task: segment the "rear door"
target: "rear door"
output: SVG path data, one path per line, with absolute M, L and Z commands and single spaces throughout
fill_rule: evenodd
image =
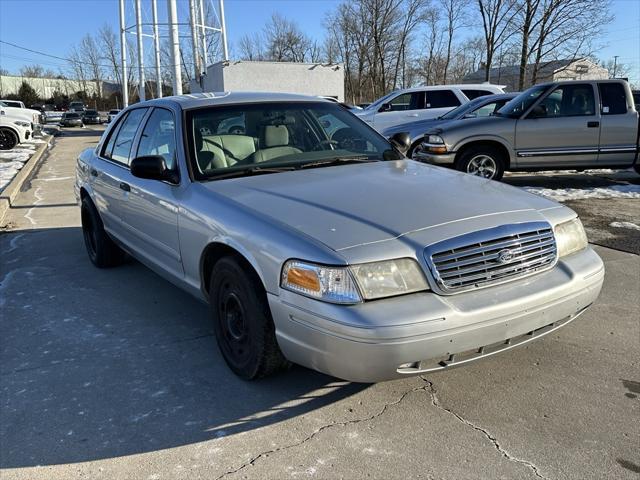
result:
M 431 119 L 439 117 L 456 107 L 457 107 L 467 100 L 459 98 L 451 89 L 439 89 L 435 90 L 426 90 L 425 108 L 419 115 L 420 119 Z
M 617 82 L 603 82 L 598 84 L 601 114 L 600 143 L 600 150 L 597 164 L 604 166 L 609 165 L 631 165 L 635 158 L 638 124 L 638 113 L 633 110 L 627 101 L 627 96 L 624 84 Z
M 94 195 L 95 202 L 106 230 L 124 243 L 131 244 L 131 238 L 123 223 L 124 214 L 129 193 L 126 188 L 126 181 L 128 177 L 128 164 L 132 146 L 139 127 L 148 112 L 148 108 L 137 108 L 129 111 L 122 117 L 112 131 L 107 141 L 96 159 L 90 168 L 90 181 Z
M 518 158 L 518 166 L 523 167 L 531 166 L 542 167 L 593 166 L 597 165 L 600 130 L 600 114 L 597 108 L 596 95 L 593 85 L 589 83 L 579 84 L 560 84 L 532 107 L 516 124 L 516 151 Z
M 123 212 L 123 223 L 133 248 L 150 262 L 179 278 L 183 276 L 178 233 L 178 204 L 176 197 L 178 186 L 167 181 L 135 178 L 127 168 L 123 179 L 129 188 L 128 199 Z M 156 107 L 147 118 L 137 145 L 131 155 L 131 160 L 136 157 L 155 155 L 163 156 L 168 169 L 178 172 L 176 152 L 176 122 L 172 111 L 164 108 Z

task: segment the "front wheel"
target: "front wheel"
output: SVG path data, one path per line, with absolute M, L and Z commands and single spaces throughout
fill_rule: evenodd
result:
M 10 150 L 14 148 L 19 142 L 19 138 L 14 131 L 8 128 L 0 128 L 0 150 Z
M 212 272 L 209 294 L 210 309 L 219 348 L 230 369 L 239 376 L 248 380 L 267 376 L 289 365 L 277 345 L 274 326 L 263 286 L 255 274 L 233 257 L 224 257 L 216 263 Z
M 504 173 L 504 162 L 503 155 L 497 149 L 487 146 L 480 146 L 478 147 L 471 147 L 464 152 L 456 163 L 456 168 L 460 171 L 492 180 L 500 180 Z

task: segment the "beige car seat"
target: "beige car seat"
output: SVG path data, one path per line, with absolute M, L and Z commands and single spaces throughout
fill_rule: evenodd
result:
M 284 125 L 267 125 L 264 129 L 264 148 L 257 151 L 252 157 L 254 162 L 257 163 L 267 161 L 279 157 L 303 152 L 299 149 L 291 146 L 289 146 L 289 133 L 287 127 Z
M 195 129 L 196 151 L 198 165 L 201 171 L 216 169 L 226 168 L 235 164 L 240 161 L 244 160 L 255 152 L 255 141 L 253 137 L 241 135 L 202 135 L 200 131 Z

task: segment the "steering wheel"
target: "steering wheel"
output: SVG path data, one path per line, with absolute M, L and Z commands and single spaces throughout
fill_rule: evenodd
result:
M 326 145 L 330 147 L 330 149 L 334 150 L 336 148 L 332 148 L 339 145 L 338 141 L 326 139 L 319 142 L 312 148 L 312 152 L 313 151 L 323 150 L 319 147 Z

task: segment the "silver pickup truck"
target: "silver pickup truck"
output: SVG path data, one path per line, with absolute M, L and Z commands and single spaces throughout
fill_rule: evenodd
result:
M 631 90 L 627 82 L 622 80 L 601 80 L 546 83 L 532 87 L 513 99 L 491 117 L 454 121 L 425 133 L 425 141 L 414 151 L 413 159 L 429 163 L 452 166 L 461 171 L 496 180 L 501 178 L 505 170 L 581 169 L 588 168 L 628 168 L 632 166 L 640 173 L 638 162 L 638 143 L 639 121 Z

